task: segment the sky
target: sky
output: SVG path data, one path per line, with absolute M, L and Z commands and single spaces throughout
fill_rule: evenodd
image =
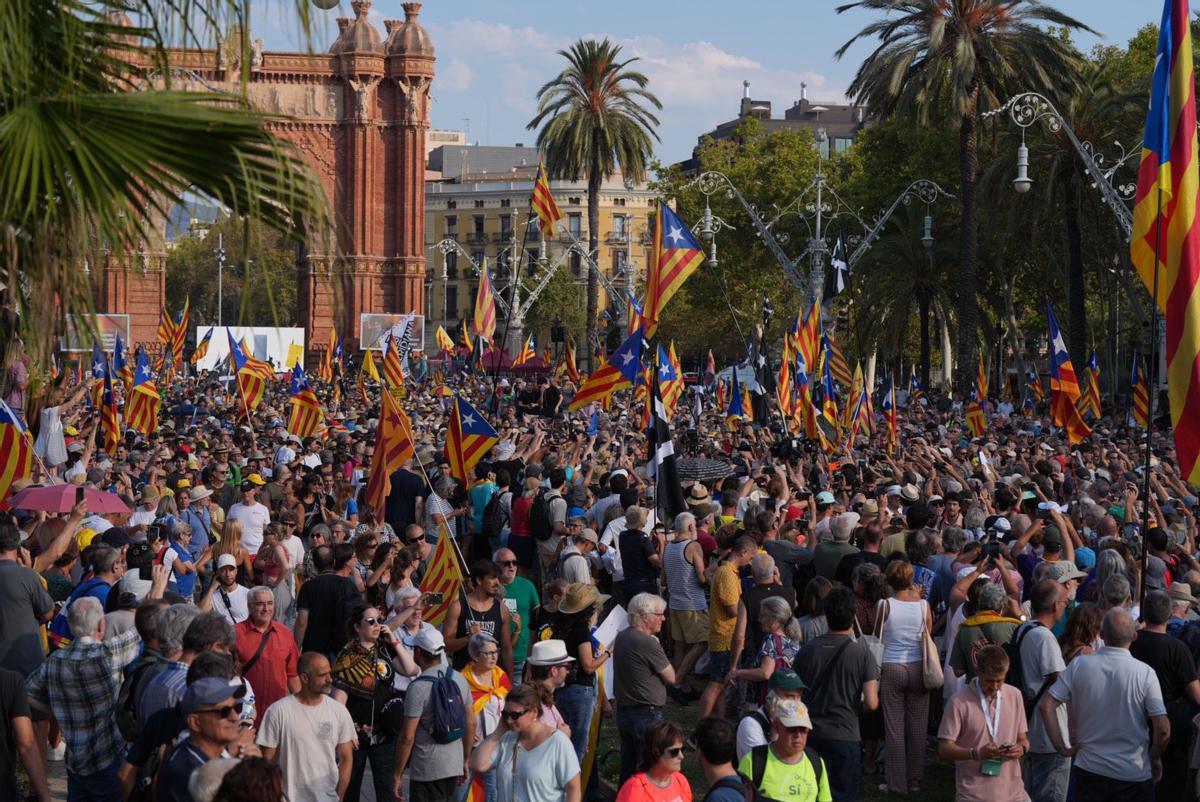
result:
M 580 37 L 610 37 L 621 45 L 625 54 L 641 59 L 632 66 L 649 76 L 649 88 L 663 103 L 656 156 L 668 164 L 689 157 L 699 135 L 736 116 L 744 80 L 750 81 L 752 98 L 771 101 L 777 118 L 800 97 L 800 83 L 807 83 L 809 100 L 845 102 L 845 92 L 858 65 L 872 48 L 858 43 L 839 62 L 833 52 L 876 17 L 857 8 L 839 15 L 836 0 L 743 0 L 739 3 L 704 0 L 608 0 L 584 3 L 579 0 L 428 0 L 419 15 L 435 46 L 437 62 L 433 92 L 432 127 L 469 131 L 469 141 L 493 145 L 532 144 L 536 133 L 525 128 L 536 112 L 536 90 L 564 66 L 558 51 Z M 1162 5 L 1152 0 L 1052 0 L 1049 4 L 1094 28 L 1100 35 L 1080 34 L 1075 39 L 1085 51 L 1097 44 L 1123 45 L 1143 25 L 1157 21 Z M 253 35 L 264 37 L 267 51 L 295 49 L 298 41 L 292 0 L 267 0 L 254 6 Z M 353 16 L 347 0 L 334 10 L 316 11 L 315 47 L 328 47 L 337 32 L 335 18 Z M 376 0 L 368 15 L 382 32 L 384 19 L 404 19 L 400 0 Z

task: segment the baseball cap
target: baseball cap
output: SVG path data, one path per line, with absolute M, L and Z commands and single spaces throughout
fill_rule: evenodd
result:
M 835 496 L 829 491 L 820 491 L 816 497 L 816 503 L 821 504 L 835 504 Z
M 597 533 L 592 529 L 588 528 L 584 528 L 577 537 L 587 541 L 594 545 L 598 545 L 599 539 Z
M 804 727 L 811 730 L 812 724 L 807 707 L 802 701 L 789 699 L 776 702 L 774 719 L 786 727 Z
M 768 688 L 788 691 L 803 690 L 808 688 L 796 671 L 790 668 L 779 668 L 774 671 L 771 676 L 768 683 Z
M 430 654 L 440 654 L 445 648 L 444 638 L 440 632 L 433 628 L 422 628 L 413 641 L 414 646 Z
M 226 567 L 237 567 L 237 559 L 231 554 L 225 553 L 227 554 L 222 554 L 217 558 L 216 567 L 219 570 Z
M 207 677 L 188 685 L 181 703 L 181 711 L 185 716 L 195 712 L 200 706 L 205 705 L 217 704 L 231 698 L 241 700 L 247 691 L 244 685 L 231 686 L 228 680 L 215 677 Z

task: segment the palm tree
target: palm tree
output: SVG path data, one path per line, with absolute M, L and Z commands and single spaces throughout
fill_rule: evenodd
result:
M 536 140 L 545 153 L 546 166 L 551 178 L 578 180 L 582 174 L 587 176 L 588 246 L 593 259 L 598 255 L 600 220 L 599 192 L 603 181 L 619 170 L 628 181 L 637 182 L 644 180 L 656 136 L 657 117 L 646 106 L 662 109 L 660 101 L 646 89 L 649 80 L 641 73 L 627 68 L 636 58 L 620 60 L 621 47 L 607 40 L 578 40 L 569 49 L 558 51 L 569 65 L 537 91 L 538 112 L 527 127 L 531 130 L 542 125 Z M 590 366 L 592 347 L 596 340 L 598 285 L 595 271 L 589 269 L 587 288 L 587 359 Z
M 839 14 L 855 7 L 884 13 L 888 16 L 866 26 L 835 53 L 839 59 L 860 39 L 877 38 L 878 46 L 859 67 L 848 94 L 880 116 L 913 114 L 924 125 L 932 115 L 948 112 L 959 121 L 960 196 L 962 207 L 958 285 L 959 339 L 956 385 L 963 393 L 969 388 L 975 367 L 979 317 L 976 297 L 978 128 L 981 112 L 995 106 L 1004 94 L 1025 89 L 1048 91 L 1076 81 L 1079 57 L 1069 41 L 1040 25 L 1092 31 L 1078 20 L 1033 0 L 858 0 L 838 8 Z
M 4 4 L 0 16 L 0 162 L 0 300 L 6 322 L 0 343 L 22 337 L 36 364 L 43 364 L 67 314 L 93 310 L 91 278 L 84 267 L 102 258 L 126 258 L 162 236 L 159 225 L 170 209 L 192 193 L 207 196 L 236 214 L 249 216 L 281 231 L 329 231 L 328 204 L 317 176 L 288 144 L 267 130 L 268 118 L 251 110 L 242 95 L 160 90 L 151 78 L 169 83 L 168 36 L 197 43 L 201 25 L 218 26 L 237 16 L 238 0 L 25 0 Z M 134 27 L 125 13 L 155 20 L 151 26 Z M 307 31 L 307 11 L 300 8 L 302 23 Z

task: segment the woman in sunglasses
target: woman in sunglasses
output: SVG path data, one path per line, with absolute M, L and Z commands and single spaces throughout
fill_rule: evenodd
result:
M 398 723 L 391 714 L 400 705 L 390 704 L 396 694 L 393 683 L 396 673 L 412 678 L 419 673 L 410 651 L 395 639 L 385 625 L 382 612 L 374 606 L 357 605 L 353 610 L 347 629 L 349 640 L 333 663 L 333 698 L 347 706 L 358 737 L 358 747 L 354 752 L 353 768 L 345 799 L 359 799 L 366 762 L 370 760 L 377 800 L 391 800 L 391 782 Z
M 497 802 L 579 802 L 581 798 L 580 771 L 579 763 L 570 740 L 566 735 L 538 720 L 539 700 L 537 691 L 528 685 L 521 685 L 513 689 L 505 699 L 500 718 L 500 726 L 472 751 L 471 771 L 482 774 L 494 771 Z
M 667 802 L 671 800 L 691 801 L 692 795 L 689 783 L 681 771 L 683 759 L 684 734 L 677 725 L 669 721 L 658 721 L 648 727 L 642 739 L 640 771 L 628 779 L 618 793 L 616 802 Z

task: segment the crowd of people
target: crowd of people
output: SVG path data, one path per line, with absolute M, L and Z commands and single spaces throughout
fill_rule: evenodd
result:
M 75 483 L 79 500 L 68 514 L 6 508 L 0 528 L 0 798 L 50 800 L 47 761 L 64 761 L 68 799 L 102 802 L 357 802 L 371 788 L 375 801 L 572 802 L 615 794 L 618 802 L 853 801 L 868 787 L 894 796 L 929 792 L 929 760 L 953 765 L 955 798 L 993 802 L 1196 799 L 1200 568 L 1196 558 L 1196 493 L 1175 471 L 1172 437 L 1105 418 L 1074 448 L 1045 418 L 987 404 L 988 432 L 973 438 L 959 401 L 931 394 L 899 409 L 900 446 L 887 448 L 882 426 L 831 453 L 789 437 L 777 421 L 729 420 L 702 385 L 689 389 L 673 422 L 679 454 L 716 471 L 669 488 L 650 476 L 640 397 L 622 391 L 608 409 L 567 411 L 576 389 L 569 380 L 464 377 L 455 389 L 486 413 L 500 439 L 462 481 L 443 454 L 451 402 L 435 380 L 412 384 L 407 400 L 415 443 L 413 457 L 391 476 L 386 506 L 375 510 L 364 498 L 375 442 L 379 396 L 322 387 L 327 429 L 305 440 L 287 432 L 286 383 L 273 386 L 248 420 L 227 385 L 210 375 L 163 386 L 164 418 L 149 437 L 129 431 L 111 455 L 102 451 L 87 386 L 49 385 L 35 400 L 21 385 L 5 401 L 35 425 L 37 464 L 29 484 Z M 465 576 L 451 599 L 425 581 L 443 532 Z M 120 496 L 128 512 L 91 511 L 84 489 Z M 1146 436 L 1152 457 L 1148 477 L 1141 470 Z M 610 619 L 622 622 L 612 639 L 600 634 Z

